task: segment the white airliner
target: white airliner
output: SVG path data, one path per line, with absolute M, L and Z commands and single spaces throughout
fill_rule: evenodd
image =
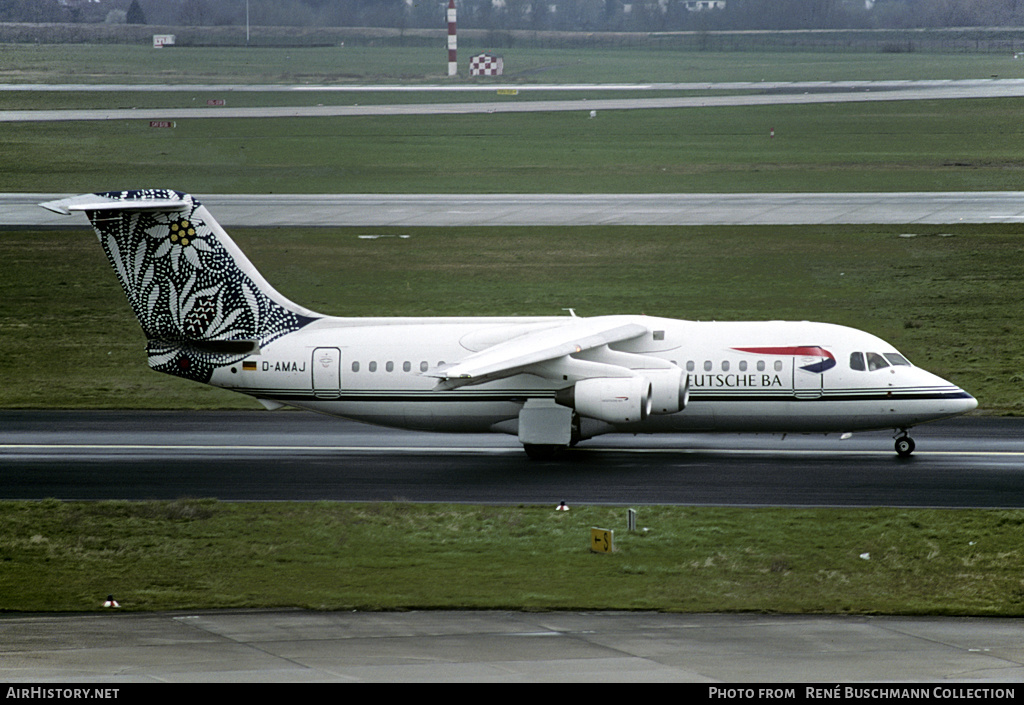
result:
M 893 429 L 898 455 L 908 456 L 915 448 L 906 430 L 918 424 L 965 413 L 977 407 L 976 399 L 957 386 L 911 364 L 887 342 L 857 329 L 815 322 L 699 322 L 630 315 L 578 317 L 340 318 L 321 315 L 288 300 L 269 285 L 206 209 L 193 196 L 168 190 L 139 190 L 86 195 L 40 204 L 57 213 L 86 212 L 148 339 L 149 364 L 155 370 L 251 395 L 271 409 L 288 405 L 379 425 L 431 431 L 496 432 L 517 435 L 530 457 L 548 457 L 560 449 L 604 433 L 769 432 L 841 433 Z

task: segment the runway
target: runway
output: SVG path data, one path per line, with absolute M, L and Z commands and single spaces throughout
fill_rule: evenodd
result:
M 915 225 L 1024 222 L 1024 191 L 984 192 L 665 194 L 220 194 L 195 194 L 225 227 L 343 227 L 354 226 L 407 227 L 653 225 L 787 225 L 906 224 L 911 234 Z M 44 193 L 0 193 L 0 227 L 87 227 L 85 220 L 65 217 L 38 207 L 39 203 L 78 194 Z
M 771 506 L 1024 507 L 1024 419 L 960 418 L 914 428 L 918 450 L 909 460 L 895 457 L 890 433 L 863 433 L 844 441 L 833 435 L 736 435 L 604 436 L 589 440 L 550 463 L 528 460 L 514 436 L 430 434 L 377 428 L 304 412 L 0 412 L 0 465 L 5 499 L 174 499 L 185 496 L 212 497 L 228 501 L 397 501 L 493 504 L 647 504 Z

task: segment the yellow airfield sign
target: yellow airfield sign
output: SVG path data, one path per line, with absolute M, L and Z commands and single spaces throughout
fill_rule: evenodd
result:
M 591 527 L 591 531 L 590 550 L 598 553 L 612 553 L 614 550 L 614 531 L 595 527 Z

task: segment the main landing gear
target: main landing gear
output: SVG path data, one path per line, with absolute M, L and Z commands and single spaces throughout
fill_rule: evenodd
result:
M 567 446 L 548 444 L 524 444 L 523 447 L 528 457 L 533 460 L 553 460 L 559 452 Z
M 895 450 L 898 456 L 902 458 L 908 457 L 915 451 L 915 442 L 909 436 L 906 429 L 901 429 L 901 435 L 896 438 L 895 443 Z

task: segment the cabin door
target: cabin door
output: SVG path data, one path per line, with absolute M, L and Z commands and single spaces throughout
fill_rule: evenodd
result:
M 794 393 L 797 398 L 816 398 L 822 395 L 823 371 L 828 364 L 824 351 L 819 348 L 809 347 L 793 357 L 793 377 Z
M 340 394 L 341 386 L 341 353 L 339 348 L 316 348 L 312 354 L 312 383 L 314 395 L 318 397 L 336 397 Z

